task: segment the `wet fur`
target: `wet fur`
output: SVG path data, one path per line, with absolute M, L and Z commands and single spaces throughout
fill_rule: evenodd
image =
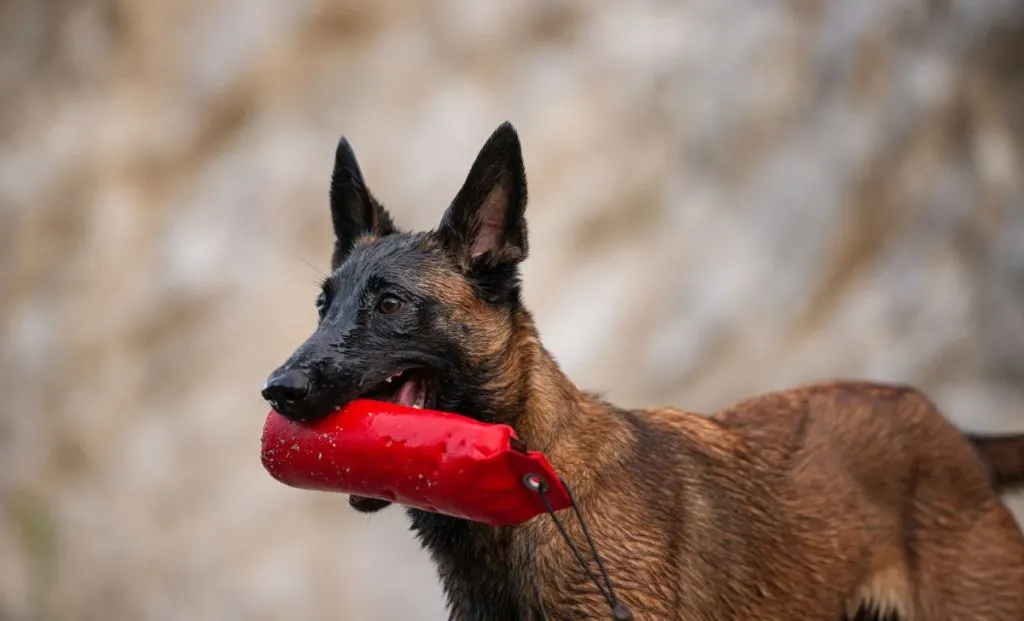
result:
M 1024 538 L 998 493 L 1024 480 L 1024 438 L 965 438 L 914 388 L 858 382 L 817 384 L 755 397 L 709 417 L 671 408 L 627 411 L 575 387 L 542 345 L 530 314 L 521 302 L 518 265 L 527 255 L 525 174 L 517 135 L 506 123 L 489 138 L 436 231 L 402 232 L 367 189 L 348 142 L 339 143 L 331 187 L 331 212 L 337 238 L 324 298 L 326 311 L 316 331 L 280 369 L 303 368 L 314 380 L 314 392 L 296 417 L 314 418 L 356 397 L 407 360 L 426 365 L 442 379 L 435 407 L 513 426 L 531 449 L 543 450 L 575 492 L 618 593 L 639 620 L 839 619 L 925 621 L 1024 620 Z M 541 603 L 549 620 L 611 618 L 607 605 L 583 573 L 546 515 L 515 527 L 497 528 L 410 509 L 411 527 L 438 567 L 453 621 L 539 619 Z M 371 307 L 381 292 L 396 290 L 409 301 L 398 317 L 378 317 Z M 366 512 L 382 510 L 388 502 L 352 497 L 352 506 Z M 562 516 L 578 546 L 585 547 L 579 525 L 566 510 Z

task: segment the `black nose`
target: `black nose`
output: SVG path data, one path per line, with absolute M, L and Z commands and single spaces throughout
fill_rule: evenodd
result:
M 261 392 L 262 396 L 277 410 L 287 409 L 305 399 L 309 392 L 310 385 L 308 376 L 301 371 L 293 369 L 274 375 L 267 380 Z

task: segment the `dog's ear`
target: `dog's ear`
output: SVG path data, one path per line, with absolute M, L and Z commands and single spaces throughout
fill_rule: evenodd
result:
M 438 233 L 443 244 L 452 254 L 462 269 L 468 273 L 478 270 L 490 271 L 514 266 L 526 258 L 528 249 L 526 224 L 524 214 L 527 202 L 527 188 L 520 142 L 516 130 L 506 121 L 494 131 L 481 149 L 456 197 L 446 211 L 438 228 Z
M 356 240 L 363 235 L 368 234 L 383 236 L 394 232 L 395 228 L 390 215 L 371 194 L 367 188 L 354 153 L 347 139 L 342 136 L 337 146 L 330 188 L 330 207 L 333 226 L 336 239 L 331 263 L 332 271 L 340 265 L 351 250 Z

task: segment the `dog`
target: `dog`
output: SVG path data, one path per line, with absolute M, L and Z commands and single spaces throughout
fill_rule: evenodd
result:
M 320 321 L 314 332 L 267 380 L 261 393 L 281 414 L 298 421 L 315 421 L 360 396 L 458 413 L 486 422 L 511 425 L 528 448 L 543 451 L 571 489 L 582 522 L 566 509 L 558 522 L 542 514 L 518 526 L 495 527 L 409 508 L 411 528 L 439 571 L 451 621 L 495 621 L 533 619 L 750 620 L 1024 621 L 1024 536 L 999 494 L 1024 484 L 1024 436 L 971 436 L 952 426 L 925 395 L 909 386 L 850 381 L 813 384 L 750 398 L 709 417 L 673 408 L 625 410 L 575 386 L 542 344 L 533 320 L 521 299 L 519 265 L 528 256 L 526 170 L 516 129 L 506 121 L 489 136 L 435 230 L 423 232 L 402 231 L 368 189 L 350 143 L 342 136 L 337 147 L 328 200 L 335 238 L 330 272 L 316 301 Z M 389 502 L 351 496 L 351 507 L 367 514 L 385 509 Z M 597 557 L 575 558 L 595 540 Z M 598 573 L 612 578 L 603 588 Z

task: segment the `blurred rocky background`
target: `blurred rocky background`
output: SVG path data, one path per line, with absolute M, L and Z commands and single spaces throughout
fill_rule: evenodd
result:
M 917 383 L 966 429 L 1024 430 L 1024 9 L 1012 0 L 587 1 L 207 0 L 2 0 L 0 10 L 0 615 L 2 621 L 444 619 L 435 573 L 395 508 L 369 519 L 349 511 L 345 497 L 296 491 L 272 481 L 258 462 L 263 380 L 314 327 L 317 271 L 327 269 L 331 240 L 326 194 L 334 146 L 343 132 L 353 143 L 371 187 L 406 227 L 433 227 L 490 131 L 507 118 L 521 131 L 530 183 L 532 254 L 525 266 L 526 295 L 549 347 L 578 382 L 626 405 L 674 404 L 708 412 L 756 392 L 829 377 L 860 377 Z

